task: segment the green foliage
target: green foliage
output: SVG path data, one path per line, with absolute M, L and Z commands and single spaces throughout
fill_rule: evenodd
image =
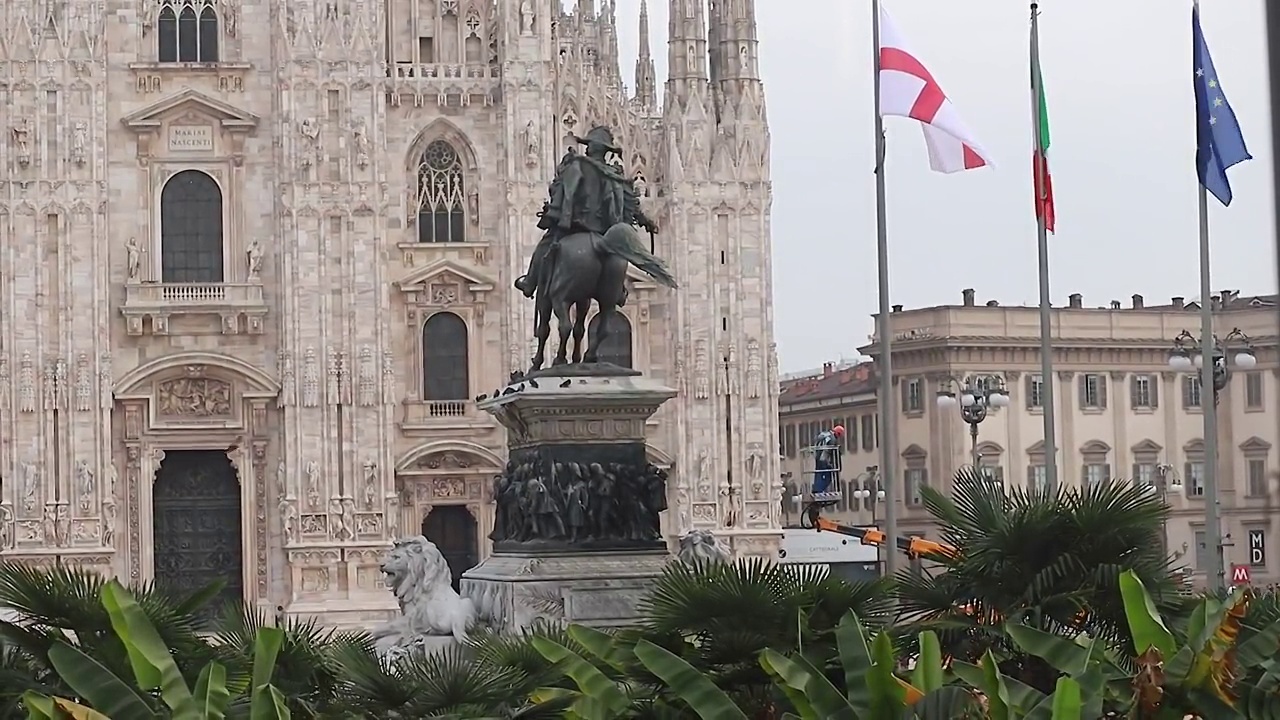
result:
M 941 720 L 995 718 L 1014 720 L 1179 719 L 1189 712 L 1217 720 L 1280 720 L 1280 599 L 1243 590 L 1219 597 L 1177 596 L 1170 561 L 1161 554 L 1159 533 L 1167 508 L 1151 496 L 1119 481 L 1043 495 L 1001 490 L 962 472 L 950 497 L 926 490 L 925 502 L 955 553 L 923 575 L 859 584 L 846 583 L 817 568 L 776 565 L 757 560 L 731 564 L 671 564 L 652 585 L 635 626 L 605 630 L 543 623 L 506 636 L 476 628 L 469 642 L 432 653 L 418 652 L 390 665 L 379 657 L 368 634 L 329 631 L 310 622 L 272 623 L 258 612 L 232 607 L 210 628 L 204 620 L 217 586 L 181 598 L 144 586 L 128 588 L 83 571 L 0 565 L 0 604 L 17 618 L 0 624 L 0 718 L 115 720 L 166 718 L 413 720 L 637 720 Z

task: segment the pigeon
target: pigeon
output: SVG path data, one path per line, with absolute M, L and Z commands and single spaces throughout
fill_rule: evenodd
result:
M 523 391 L 525 387 L 525 383 L 521 382 L 515 389 L 516 393 L 517 392 Z
M 569 387 L 572 383 L 572 379 L 566 379 L 558 386 L 561 388 L 565 388 Z
M 504 396 L 513 394 L 517 391 L 514 388 L 508 387 L 502 392 L 503 397 Z
M 536 389 L 539 387 L 537 382 L 536 380 L 531 378 L 528 382 L 530 386 Z
M 478 403 L 483 401 L 488 398 L 488 394 L 480 394 L 473 399 Z

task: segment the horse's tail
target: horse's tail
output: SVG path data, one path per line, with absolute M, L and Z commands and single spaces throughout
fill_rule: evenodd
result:
M 612 226 L 603 236 L 602 247 L 607 253 L 621 257 L 660 284 L 673 289 L 678 287 L 678 283 L 668 270 L 664 262 L 646 249 L 638 240 L 636 230 L 628 224 L 619 223 Z

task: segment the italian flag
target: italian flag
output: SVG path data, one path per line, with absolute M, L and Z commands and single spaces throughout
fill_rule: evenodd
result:
M 1042 220 L 1048 232 L 1054 232 L 1055 222 L 1055 215 L 1052 182 L 1048 162 L 1048 153 L 1050 146 L 1050 127 L 1043 82 L 1040 72 L 1038 58 L 1033 56 L 1032 67 L 1034 86 L 1037 90 L 1038 116 L 1038 144 L 1033 153 L 1033 182 L 1035 190 L 1035 203 L 1037 219 Z

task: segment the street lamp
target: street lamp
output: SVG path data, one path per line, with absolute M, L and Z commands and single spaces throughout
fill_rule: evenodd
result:
M 873 465 L 867 467 L 865 473 L 854 479 L 854 483 L 859 485 L 852 493 L 853 497 L 861 502 L 864 508 L 870 510 L 871 516 L 871 525 L 876 525 L 878 521 L 876 509 L 877 505 L 885 500 L 886 494 L 880 481 L 878 473 L 878 466 Z
M 977 449 L 979 426 L 986 418 L 989 408 L 1007 407 L 1010 401 L 1002 378 L 992 375 L 970 375 L 961 380 L 952 377 L 948 377 L 943 388 L 938 391 L 937 401 L 939 408 L 944 409 L 958 407 L 963 421 L 970 426 L 971 454 L 971 461 L 974 468 L 978 467 L 980 459 Z M 958 387 L 958 391 L 953 391 L 952 387 Z
M 1225 586 L 1225 571 L 1218 488 L 1218 469 L 1217 406 L 1221 393 L 1229 383 L 1233 368 L 1248 369 L 1256 367 L 1256 359 L 1249 338 L 1240 329 L 1234 329 L 1221 339 L 1211 333 L 1211 320 L 1207 296 L 1203 301 L 1202 335 L 1199 339 L 1184 330 L 1175 338 L 1169 361 L 1170 367 L 1176 371 L 1184 372 L 1197 367 L 1202 395 L 1206 385 L 1210 386 L 1214 400 L 1210 404 L 1200 403 L 1202 410 L 1204 451 L 1203 466 L 1203 479 L 1205 522 L 1204 530 L 1207 541 L 1214 543 L 1207 574 L 1212 590 L 1222 590 Z M 1202 285 L 1207 285 L 1207 272 L 1204 257 L 1207 253 L 1202 227 Z M 1209 365 L 1205 365 L 1207 353 Z
M 1154 482 L 1145 486 L 1145 492 L 1156 495 L 1165 503 L 1167 512 L 1168 506 L 1168 497 L 1170 493 L 1181 493 L 1183 489 L 1182 481 L 1177 476 L 1172 465 L 1168 464 L 1158 464 L 1155 469 Z M 1162 521 L 1161 536 L 1161 546 L 1163 555 L 1168 558 L 1168 537 L 1167 533 L 1168 519 L 1167 515 Z
M 1257 362 L 1252 345 L 1247 335 L 1238 329 L 1233 329 L 1224 337 L 1220 339 L 1215 336 L 1212 353 L 1213 397 L 1215 405 L 1219 399 L 1219 393 L 1227 387 L 1234 369 L 1247 370 L 1254 368 Z M 1184 329 L 1174 340 L 1169 360 L 1169 367 L 1178 372 L 1186 372 L 1203 367 L 1204 359 L 1200 340 Z

